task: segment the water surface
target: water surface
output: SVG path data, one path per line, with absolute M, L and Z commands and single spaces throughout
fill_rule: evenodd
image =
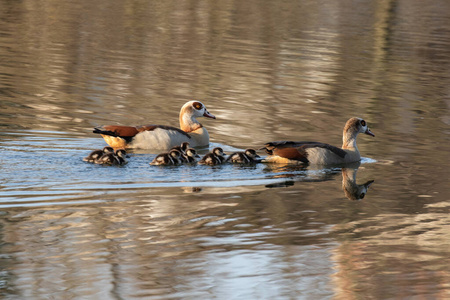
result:
M 384 1 L 180 1 L 106 1 L 61 3 L 57 1 L 0 1 L 0 293 L 4 299 L 45 298 L 84 299 L 417 299 L 446 299 L 450 297 L 449 159 L 450 145 L 450 4 L 446 1 Z M 157 153 L 150 151 L 131 151 L 128 165 L 110 168 L 81 161 L 91 150 L 104 147 L 105 142 L 91 131 L 94 126 L 105 124 L 137 125 L 151 123 L 178 126 L 179 108 L 190 99 L 200 99 L 218 120 L 201 120 L 211 135 L 211 147 L 220 146 L 229 152 L 250 147 L 259 148 L 266 142 L 276 140 L 315 140 L 340 146 L 343 124 L 352 116 L 364 117 L 377 137 L 360 136 L 357 143 L 363 157 L 360 164 L 324 168 L 265 164 L 247 165 L 152 167 L 148 164 Z

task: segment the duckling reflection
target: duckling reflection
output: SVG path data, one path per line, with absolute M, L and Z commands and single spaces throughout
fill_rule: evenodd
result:
M 366 195 L 370 186 L 375 180 L 370 180 L 362 184 L 357 184 L 356 180 L 357 172 L 360 166 L 360 162 L 356 162 L 345 166 L 340 169 L 336 168 L 330 169 L 323 172 L 315 172 L 311 173 L 312 170 L 305 167 L 296 169 L 288 168 L 281 168 L 271 169 L 272 172 L 281 172 L 285 174 L 275 175 L 275 178 L 285 177 L 292 179 L 279 183 L 266 185 L 268 188 L 293 186 L 296 182 L 319 182 L 333 180 L 334 176 L 340 173 L 342 174 L 342 188 L 346 197 L 350 200 L 362 200 Z

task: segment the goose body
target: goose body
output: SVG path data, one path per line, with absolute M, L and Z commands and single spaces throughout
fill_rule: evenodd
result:
M 209 113 L 205 106 L 200 101 L 189 101 L 181 107 L 179 119 L 180 128 L 170 126 L 158 125 L 127 126 L 111 125 L 107 125 L 96 127 L 93 132 L 102 135 L 107 144 L 114 148 L 126 148 L 145 149 L 168 150 L 187 141 L 193 147 L 201 147 L 209 145 L 209 134 L 202 124 L 197 121 L 197 117 L 206 117 L 215 119 L 215 116 Z
M 368 135 L 375 136 L 368 127 L 366 121 L 360 118 L 351 118 L 346 122 L 343 133 L 343 144 L 341 148 L 327 144 L 318 142 L 310 142 L 303 141 L 299 142 L 289 141 L 279 141 L 266 143 L 263 148 L 269 155 L 263 162 L 283 163 L 306 164 L 325 165 L 342 164 L 360 161 L 361 157 L 356 142 L 357 134 L 364 133 Z
M 229 155 L 226 161 L 229 162 L 233 163 L 246 164 L 253 163 L 257 162 L 260 157 L 256 152 L 254 149 L 246 149 L 245 151 L 241 152 L 236 152 Z

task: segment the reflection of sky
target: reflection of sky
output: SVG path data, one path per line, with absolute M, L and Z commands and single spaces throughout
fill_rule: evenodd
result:
M 287 246 L 272 246 L 270 250 L 234 250 L 223 252 L 212 252 L 207 254 L 207 260 L 204 269 L 205 273 L 197 284 L 204 286 L 220 299 L 272 299 L 306 297 L 311 293 L 315 297 L 325 297 L 333 295 L 333 288 L 330 284 L 330 277 L 325 274 L 331 275 L 333 268 L 330 258 L 330 252 L 335 247 L 291 245 Z M 261 249 L 267 246 L 261 244 Z
M 450 43 L 448 18 L 450 1 L 351 1 L 271 1 L 125 2 L 102 0 L 86 2 L 74 0 L 54 5 L 33 1 L 3 1 L 0 13 L 0 209 L 1 288 L 6 297 L 59 297 L 93 295 L 108 299 L 144 293 L 165 295 L 179 291 L 173 298 L 201 294 L 204 298 L 319 299 L 335 296 L 339 299 L 449 297 L 448 246 L 448 152 Z M 323 172 L 314 169 L 270 171 L 266 166 L 202 168 L 193 167 L 151 168 L 148 164 L 155 153 L 133 152 L 127 166 L 113 168 L 91 165 L 80 160 L 92 150 L 104 147 L 104 141 L 92 134 L 92 126 L 106 123 L 130 125 L 154 123 L 177 126 L 180 107 L 188 100 L 201 99 L 218 120 L 201 120 L 216 145 L 223 145 L 226 151 L 259 146 L 271 140 L 315 140 L 340 146 L 343 123 L 351 116 L 363 116 L 376 135 L 375 139 L 359 138 L 358 145 L 363 157 L 359 182 L 376 179 L 364 201 L 349 201 L 343 196 L 340 173 L 323 182 Z M 296 181 L 293 186 L 265 188 L 286 179 Z

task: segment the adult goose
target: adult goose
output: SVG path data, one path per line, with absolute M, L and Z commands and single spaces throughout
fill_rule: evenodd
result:
M 162 150 L 167 150 L 184 142 L 188 142 L 193 147 L 201 147 L 209 145 L 209 135 L 207 130 L 197 120 L 198 117 L 206 117 L 215 119 L 215 116 L 209 113 L 204 104 L 198 101 L 189 101 L 181 107 L 179 118 L 180 128 L 168 126 L 158 125 L 127 126 L 111 125 L 104 125 L 95 128 L 93 132 L 102 135 L 107 144 L 116 149 L 121 148 L 149 149 Z
M 263 148 L 270 155 L 262 162 L 284 163 L 307 164 L 323 165 L 342 164 L 360 161 L 361 157 L 356 143 L 356 139 L 359 133 L 364 133 L 371 136 L 375 136 L 370 130 L 365 120 L 358 118 L 351 118 L 346 122 L 343 133 L 343 143 L 342 148 L 336 147 L 331 145 L 318 142 L 307 142 L 303 141 L 299 142 L 287 141 L 268 142 Z

